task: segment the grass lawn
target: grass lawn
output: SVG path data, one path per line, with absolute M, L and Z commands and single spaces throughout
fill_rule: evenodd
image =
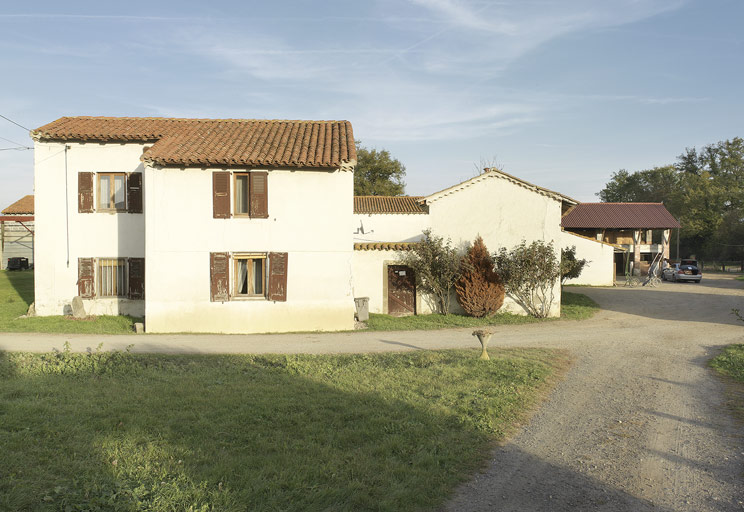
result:
M 461 315 L 451 314 L 447 315 L 435 314 L 417 315 L 401 317 L 394 317 L 383 314 L 370 314 L 368 325 L 370 330 L 386 331 L 391 330 L 429 330 L 459 327 L 478 327 L 496 325 L 511 325 L 532 323 L 552 320 L 554 319 L 538 319 L 533 317 L 508 313 L 498 313 L 490 317 L 477 318 Z M 592 317 L 599 309 L 599 305 L 584 294 L 574 293 L 563 291 L 561 305 L 561 319 L 582 320 Z
M 34 297 L 34 271 L 0 271 L 0 332 L 28 332 L 117 334 L 133 332 L 133 323 L 138 320 L 132 317 L 124 316 L 99 316 L 92 319 L 79 320 L 63 316 L 41 317 L 18 319 L 18 317 L 25 314 Z
M 744 420 L 744 344 L 734 344 L 724 348 L 719 355 L 712 359 L 709 364 L 718 373 L 730 379 L 727 388 L 728 402 L 736 416 Z
M 190 356 L 140 355 L 106 352 L 87 354 L 46 354 L 0 353 L 0 510 L 151 510 L 155 511 L 312 510 L 429 510 L 440 505 L 456 486 L 486 462 L 490 447 L 513 428 L 548 389 L 569 362 L 564 352 L 544 350 L 492 349 L 490 362 L 478 360 L 479 350 L 319 356 Z

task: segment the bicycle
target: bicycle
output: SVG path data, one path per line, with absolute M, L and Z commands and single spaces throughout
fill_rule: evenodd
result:
M 641 280 L 637 277 L 626 271 L 625 276 L 625 286 L 631 287 L 635 287 L 640 285 L 642 284 Z

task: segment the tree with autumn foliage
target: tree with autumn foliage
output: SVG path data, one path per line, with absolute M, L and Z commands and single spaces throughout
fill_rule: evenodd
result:
M 481 237 L 479 235 L 462 260 L 460 276 L 455 284 L 455 288 L 458 301 L 468 315 L 478 318 L 488 316 L 496 312 L 504 303 L 505 289 L 498 274 L 494 270 L 493 261 Z

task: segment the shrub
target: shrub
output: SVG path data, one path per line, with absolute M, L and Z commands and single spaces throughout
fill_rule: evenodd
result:
M 588 262 L 586 259 L 577 260 L 576 255 L 576 246 L 568 247 L 561 250 L 561 260 L 560 264 L 561 282 L 563 285 L 569 279 L 574 279 L 579 277 L 585 266 Z
M 557 260 L 552 242 L 546 244 L 544 241 L 534 241 L 528 246 L 524 240 L 510 251 L 503 247 L 494 257 L 496 270 L 503 280 L 507 293 L 531 315 L 538 318 L 543 318 L 547 317 L 554 299 L 554 286 L 556 281 L 560 276 L 560 266 Z
M 504 287 L 499 276 L 494 270 L 493 261 L 481 237 L 478 236 L 461 263 L 460 276 L 455 285 L 456 295 L 459 302 L 466 314 L 478 318 L 487 316 L 496 312 L 503 304 L 505 292 Z
M 421 242 L 417 243 L 410 252 L 404 253 L 401 257 L 402 263 L 410 267 L 414 270 L 417 286 L 423 292 L 432 296 L 436 302 L 436 306 L 439 312 L 445 315 L 449 313 L 451 292 L 459 276 L 459 270 L 460 258 L 456 250 L 452 247 L 449 239 L 445 240 L 432 234 L 430 229 L 423 231 L 424 237 Z

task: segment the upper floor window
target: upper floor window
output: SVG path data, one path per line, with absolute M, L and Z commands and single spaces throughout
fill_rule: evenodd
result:
M 102 172 L 98 173 L 88 172 L 79 172 L 78 177 L 78 213 L 91 213 L 96 211 L 107 212 L 143 213 L 142 173 Z
M 223 171 L 213 172 L 213 218 L 228 218 L 232 216 L 258 218 L 268 218 L 268 173 L 264 171 L 238 172 L 232 173 Z
M 126 173 L 97 173 L 98 181 L 98 209 L 112 211 L 126 211 Z

